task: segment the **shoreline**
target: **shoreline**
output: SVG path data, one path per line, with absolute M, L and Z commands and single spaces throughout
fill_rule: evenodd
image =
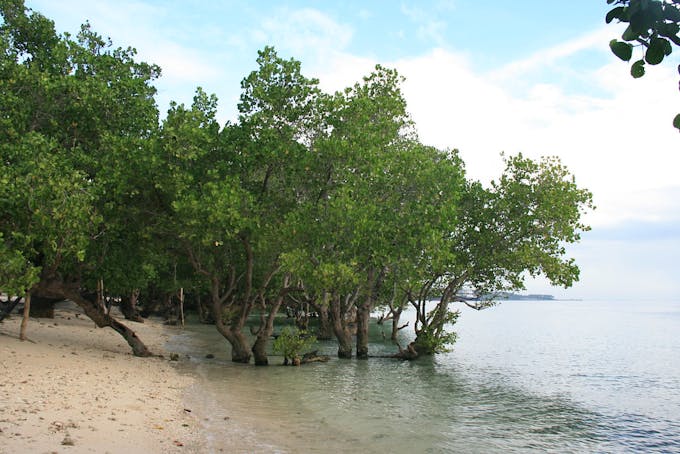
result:
M 145 323 L 123 321 L 140 336 L 152 352 L 166 358 L 139 358 L 132 355 L 130 348 L 122 337 L 111 328 L 96 328 L 76 305 L 61 302 L 56 307 L 54 319 L 30 319 L 27 331 L 28 340 L 23 342 L 18 339 L 21 316 L 13 314 L 0 324 L 0 453 L 34 452 L 39 453 L 117 453 L 196 453 L 205 452 L 205 435 L 196 415 L 184 407 L 187 392 L 196 382 L 196 376 L 181 370 L 168 360 L 167 342 L 174 334 L 174 328 L 163 325 L 160 320 L 146 318 Z

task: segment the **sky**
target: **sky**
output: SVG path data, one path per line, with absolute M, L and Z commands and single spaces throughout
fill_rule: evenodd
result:
M 379 64 L 397 69 L 406 79 L 402 88 L 422 143 L 460 150 L 469 178 L 487 182 L 500 176 L 503 168 L 502 152 L 511 155 L 520 153 L 533 158 L 556 154 L 575 176 L 578 185 L 592 190 L 597 208 L 584 218 L 593 229 L 583 234 L 582 242 L 567 249 L 581 267 L 581 280 L 570 289 L 552 288 L 542 279 L 529 281 L 528 292 L 549 293 L 561 298 L 636 299 L 680 299 L 680 134 L 672 126 L 672 119 L 680 110 L 679 74 L 680 47 L 663 64 L 649 68 L 646 76 L 635 81 L 629 74 L 629 65 L 612 55 L 607 44 L 624 30 L 619 24 L 605 24 L 607 0 L 572 0 L 568 2 L 479 0 L 348 0 L 341 2 L 314 0 L 267 1 L 203 0 L 26 0 L 26 5 L 55 21 L 57 31 L 75 33 L 86 20 L 96 32 L 111 38 L 116 47 L 136 47 L 139 59 L 162 66 L 162 77 L 157 81 L 159 109 L 166 112 L 170 101 L 189 104 L 198 85 L 220 99 L 219 120 L 235 120 L 241 80 L 256 68 L 257 50 L 273 44 L 281 57 L 299 59 L 304 75 L 319 78 L 321 89 L 332 92 L 354 84 Z M 635 49 L 634 59 L 641 58 L 641 50 Z

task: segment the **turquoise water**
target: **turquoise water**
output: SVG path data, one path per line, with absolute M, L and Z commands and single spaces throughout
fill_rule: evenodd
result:
M 480 312 L 464 309 L 456 328 L 460 338 L 452 352 L 412 362 L 375 358 L 366 361 L 333 359 L 328 363 L 307 365 L 299 368 L 271 366 L 264 368 L 231 364 L 225 341 L 210 326 L 192 325 L 173 339 L 171 348 L 191 356 L 190 368 L 200 379 L 187 398 L 203 422 L 211 452 L 235 452 L 229 448 L 236 438 L 248 446 L 247 452 L 373 452 L 408 453 L 532 451 L 575 452 L 680 452 L 680 302 L 566 301 L 514 301 Z M 389 343 L 373 343 L 370 353 L 381 354 L 395 351 Z M 321 349 L 334 355 L 335 343 L 320 344 Z M 372 334 L 376 340 L 383 339 L 377 326 Z M 204 359 L 205 353 L 214 353 L 216 359 Z M 282 358 L 271 357 L 272 364 L 278 364 Z

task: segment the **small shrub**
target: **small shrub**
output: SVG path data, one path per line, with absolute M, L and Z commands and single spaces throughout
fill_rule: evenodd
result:
M 284 355 L 284 364 L 288 364 L 288 360 L 290 359 L 294 365 L 299 365 L 301 353 L 305 350 L 309 350 L 316 341 L 316 337 L 312 335 L 307 335 L 306 332 L 290 326 L 287 326 L 282 329 L 280 336 L 273 342 L 273 352 Z

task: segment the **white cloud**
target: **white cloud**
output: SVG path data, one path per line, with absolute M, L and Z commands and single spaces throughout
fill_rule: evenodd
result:
M 543 49 L 527 57 L 517 61 L 512 62 L 502 67 L 491 72 L 488 76 L 491 80 L 505 81 L 524 76 L 527 73 L 537 69 L 540 69 L 585 50 L 601 48 L 606 48 L 607 44 L 612 37 L 617 35 L 615 30 L 613 33 L 612 28 L 608 27 L 599 29 L 579 37 L 546 49 Z
M 677 76 L 667 68 L 656 67 L 642 80 L 634 80 L 628 76 L 626 64 L 610 64 L 589 74 L 593 84 L 610 92 L 609 98 L 567 93 L 560 86 L 544 82 L 533 84 L 526 94 L 512 92 L 495 78 L 475 73 L 464 56 L 442 50 L 435 50 L 426 55 L 396 62 L 396 66 L 407 79 L 404 90 L 423 141 L 442 147 L 460 148 L 471 177 L 488 180 L 498 175 L 502 164 L 498 154 L 502 151 L 512 154 L 519 152 L 535 158 L 545 155 L 558 155 L 577 177 L 577 181 L 594 192 L 599 209 L 595 222 L 612 222 L 642 215 L 649 217 L 667 215 L 643 198 L 631 196 L 647 190 L 662 190 L 678 186 L 677 170 L 680 166 L 680 135 L 670 126 L 680 99 L 675 91 Z
M 443 21 L 435 15 L 416 6 L 410 6 L 405 3 L 402 3 L 401 8 L 401 12 L 413 22 L 418 25 L 417 34 L 419 39 L 432 42 L 438 45 L 442 45 L 445 41 L 444 37 L 444 33 L 446 29 L 446 22 Z
M 318 10 L 309 8 L 295 10 L 280 10 L 274 15 L 264 20 L 260 31 L 262 40 L 279 48 L 283 48 L 289 51 L 299 59 L 313 52 L 315 58 L 322 58 L 324 54 L 342 51 L 350 43 L 353 33 L 352 28 L 334 21 L 331 17 Z

